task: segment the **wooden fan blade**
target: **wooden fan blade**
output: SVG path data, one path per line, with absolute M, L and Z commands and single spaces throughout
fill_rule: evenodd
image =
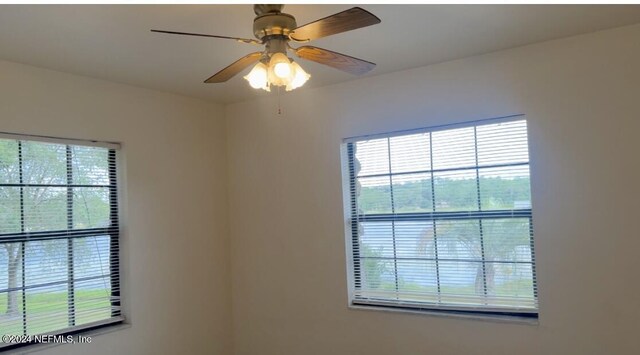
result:
M 372 70 L 376 64 L 374 63 L 325 49 L 312 46 L 303 46 L 296 49 L 295 50 L 296 55 L 302 58 L 332 67 L 355 75 L 362 75 Z
M 262 52 L 255 52 L 249 54 L 233 63 L 215 74 L 206 80 L 205 79 L 205 83 L 220 83 L 225 82 L 245 69 L 252 64 L 257 63 L 262 55 Z
M 355 7 L 344 11 L 324 18 L 296 28 L 290 36 L 294 41 L 304 41 L 313 40 L 324 37 L 380 23 L 381 21 L 378 17 L 359 7 Z
M 151 32 L 170 34 L 190 36 L 208 37 L 212 38 L 229 39 L 244 43 L 253 44 L 262 44 L 261 42 L 253 39 L 249 39 L 233 37 L 223 36 L 204 34 L 195 33 L 179 32 L 174 31 L 154 30 L 152 28 Z

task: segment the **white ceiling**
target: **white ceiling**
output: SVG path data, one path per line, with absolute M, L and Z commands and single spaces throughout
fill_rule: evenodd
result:
M 149 28 L 252 38 L 253 9 L 251 5 L 0 5 L 0 58 L 42 67 L 201 98 L 221 103 L 229 103 L 267 94 L 250 88 L 240 75 L 223 84 L 203 84 L 206 78 L 244 55 L 260 47 L 224 40 L 150 33 Z M 317 40 L 314 45 L 375 62 L 379 65 L 369 75 L 376 75 L 542 41 L 640 22 L 640 6 L 566 5 L 362 5 L 382 20 L 381 24 Z M 295 16 L 299 25 L 352 7 L 348 5 L 286 5 L 284 11 Z M 299 61 L 312 76 L 307 85 L 311 87 L 353 80 L 354 76 L 312 62 Z

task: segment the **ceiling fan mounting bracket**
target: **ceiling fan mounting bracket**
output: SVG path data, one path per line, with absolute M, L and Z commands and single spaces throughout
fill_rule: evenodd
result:
M 284 6 L 283 4 L 255 4 L 254 7 L 254 13 L 259 16 L 264 14 L 271 13 L 281 13 Z

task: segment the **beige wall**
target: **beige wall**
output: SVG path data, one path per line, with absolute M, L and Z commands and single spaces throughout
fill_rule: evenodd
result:
M 122 142 L 122 159 L 120 165 L 126 185 L 122 207 L 124 236 L 122 240 L 123 298 L 126 316 L 131 327 L 95 337 L 89 346 L 67 345 L 45 349 L 42 353 L 55 354 L 231 354 L 231 347 L 226 195 L 226 165 L 224 124 L 222 107 L 196 100 L 7 62 L 0 62 L 0 131 Z
M 228 151 L 234 345 L 237 354 L 285 355 L 430 354 L 636 354 L 640 314 L 640 294 L 637 219 L 639 214 L 640 148 L 640 25 L 636 25 L 494 53 L 317 89 L 302 89 L 282 97 L 283 117 L 278 117 L 275 97 L 230 105 L 226 108 Z M 529 125 L 534 223 L 540 297 L 540 321 L 538 326 L 348 309 L 339 146 L 343 137 L 510 115 L 526 113 Z

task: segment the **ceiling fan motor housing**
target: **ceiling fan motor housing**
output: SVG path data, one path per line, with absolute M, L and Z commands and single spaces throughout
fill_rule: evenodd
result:
M 253 27 L 255 37 L 264 41 L 265 37 L 270 36 L 284 36 L 288 38 L 288 35 L 297 27 L 295 18 L 289 14 L 277 12 L 272 12 L 257 16 L 254 20 Z

